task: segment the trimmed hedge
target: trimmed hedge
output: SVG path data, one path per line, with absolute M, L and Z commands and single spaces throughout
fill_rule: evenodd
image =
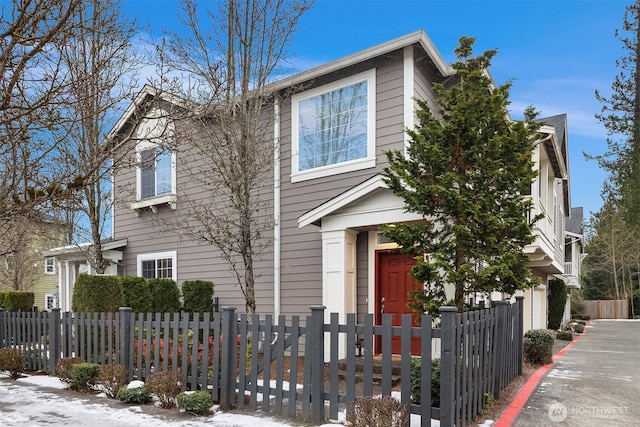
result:
M 152 308 L 154 313 L 176 312 L 180 311 L 180 291 L 176 284 L 176 282 L 171 279 L 163 278 L 158 279 L 148 279 L 149 286 L 151 291 L 152 299 Z
M 567 299 L 567 290 L 564 281 L 560 279 L 554 279 L 549 282 L 550 293 L 549 302 L 548 325 L 549 329 L 556 330 L 560 329 Z
M 528 330 L 524 336 L 523 347 L 525 360 L 534 365 L 544 365 L 552 362 L 553 345 L 555 340 L 555 335 L 554 331 L 544 329 Z
M 3 303 L 5 310 L 10 311 L 31 311 L 33 307 L 35 299 L 35 296 L 33 292 L 19 291 L 10 291 L 4 293 Z
M 184 310 L 191 313 L 198 312 L 196 313 L 213 312 L 213 305 L 214 283 L 210 281 L 196 280 L 191 281 L 184 281 L 182 284 L 182 292 L 184 304 Z
M 153 305 L 151 289 L 148 281 L 141 277 L 126 276 L 119 279 L 122 287 L 124 298 L 124 306 L 131 307 L 133 312 L 138 313 L 147 313 L 153 311 Z
M 6 292 L 0 292 L 0 308 L 3 308 L 4 310 L 4 304 Z
M 71 373 L 71 389 L 76 390 L 90 390 L 95 383 L 100 371 L 100 365 L 91 363 L 80 363 L 72 366 Z
M 184 411 L 191 412 L 198 414 L 204 414 L 209 413 L 213 405 L 211 394 L 206 391 L 201 390 L 199 391 L 193 391 L 183 392 L 177 395 L 177 406 Z
M 571 332 L 567 331 L 557 332 L 556 339 L 558 340 L 571 341 L 573 340 L 573 336 Z
M 124 304 L 122 285 L 117 276 L 96 276 L 83 274 L 78 277 L 74 286 L 72 301 L 72 310 L 75 312 L 115 312 Z
M 411 358 L 411 401 L 415 404 L 420 404 L 421 398 L 421 358 Z M 440 407 L 440 359 L 431 359 L 431 405 L 434 407 Z
M 139 387 L 130 388 L 127 386 L 122 387 L 119 391 L 117 395 L 117 399 L 125 403 L 142 404 L 146 404 L 151 400 L 151 396 L 149 391 L 146 386 L 143 385 Z

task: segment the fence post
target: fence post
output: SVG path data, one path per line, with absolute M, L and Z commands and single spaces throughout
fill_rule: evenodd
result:
M 508 301 L 494 301 L 492 304 L 492 309 L 495 310 L 496 320 L 496 331 L 495 336 L 496 342 L 494 359 L 494 397 L 499 400 L 500 394 L 503 387 L 502 381 L 504 368 L 505 336 L 505 327 Z
M 309 306 L 312 313 L 311 318 L 311 325 L 308 325 L 309 331 L 307 338 L 311 340 L 311 354 L 304 357 L 310 356 L 311 360 L 311 388 L 310 395 L 311 399 L 310 412 L 310 422 L 314 424 L 322 424 L 324 421 L 324 333 L 324 311 L 326 307 L 321 305 Z
M 5 339 L 6 317 L 6 311 L 2 308 L 0 308 L 0 348 L 4 348 L 6 344 L 5 343 Z
M 61 354 L 61 308 L 54 308 L 48 313 L 49 329 L 49 368 L 50 374 L 54 375 L 57 362 Z
M 130 357 L 129 356 L 133 349 L 130 345 L 131 339 L 131 328 L 132 308 L 128 307 L 119 307 L 119 320 L 118 331 L 120 351 L 118 355 L 118 361 L 117 363 L 125 367 L 125 371 L 129 373 L 129 379 L 132 379 L 132 371 L 133 367 L 129 364 Z
M 237 331 L 237 323 L 235 313 L 236 307 L 223 306 L 222 309 L 222 320 L 221 331 L 222 343 L 221 377 L 220 386 L 220 406 L 222 410 L 229 410 L 234 403 L 235 389 L 235 374 L 236 370 L 235 365 L 236 359 Z M 269 399 L 268 392 L 263 394 L 263 398 Z M 265 387 L 270 387 L 266 383 Z
M 456 318 L 457 314 L 457 307 L 444 306 L 439 308 L 441 319 L 441 360 L 440 383 L 440 422 L 442 426 L 454 426 L 455 399 L 454 387 L 455 381 L 456 345 L 455 341 L 457 324 Z
M 524 296 L 517 296 L 515 297 L 518 308 L 518 318 L 517 329 L 516 333 L 517 345 L 516 349 L 518 357 L 517 361 L 518 363 L 517 370 L 517 374 L 521 375 L 523 371 L 523 336 L 524 332 L 523 327 L 523 312 Z

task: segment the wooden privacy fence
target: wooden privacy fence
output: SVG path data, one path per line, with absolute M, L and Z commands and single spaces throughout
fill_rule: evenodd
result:
M 585 300 L 585 312 L 593 319 L 629 319 L 628 306 L 628 300 Z
M 129 308 L 122 308 L 116 313 L 61 313 L 59 309 L 47 313 L 25 312 L 0 312 L 0 347 L 13 347 L 22 350 L 28 369 L 53 371 L 58 358 L 76 356 L 93 363 L 125 365 L 131 379 L 146 379 L 154 372 L 169 370 L 182 372 L 182 390 L 209 390 L 222 409 L 237 408 L 261 409 L 266 412 L 321 424 L 327 416 L 335 420 L 346 405 L 360 397 L 395 394 L 412 414 L 420 416 L 422 426 L 431 426 L 431 418 L 438 418 L 442 426 L 464 425 L 482 411 L 487 396 L 499 397 L 501 390 L 522 371 L 522 297 L 516 297 L 516 303 L 495 302 L 491 308 L 459 314 L 454 307 L 442 307 L 437 327 L 430 316 L 422 316 L 420 326 L 412 325 L 411 315 L 403 315 L 401 326 L 392 326 L 392 315 L 383 315 L 381 325 L 375 325 L 373 314 L 364 315 L 363 324 L 356 324 L 356 314 L 347 314 L 345 323 L 340 323 L 338 315 L 332 312 L 326 324 L 324 306 L 313 306 L 307 318 L 279 316 L 276 323 L 271 315 L 237 315 L 234 307 L 224 307 L 220 313 L 197 315 L 178 313 L 133 314 Z M 439 405 L 432 405 L 432 346 L 440 340 L 440 370 Z M 420 398 L 412 397 L 411 373 L 413 360 L 420 368 Z M 399 337 L 401 344 L 401 355 L 391 355 L 392 337 Z M 421 357 L 412 356 L 412 341 L 419 343 Z M 392 382 L 397 363 L 399 366 L 399 384 Z M 375 383 L 379 371 L 381 380 Z

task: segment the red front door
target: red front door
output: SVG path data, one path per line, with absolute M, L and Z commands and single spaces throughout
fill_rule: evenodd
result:
M 422 287 L 410 275 L 410 270 L 416 264 L 416 260 L 403 254 L 399 254 L 382 251 L 377 251 L 376 256 L 377 289 L 376 296 L 376 320 L 379 325 L 382 319 L 381 314 L 391 314 L 393 326 L 401 326 L 401 314 L 413 314 L 412 310 L 406 305 L 409 299 L 408 293 L 413 290 L 418 290 Z M 401 351 L 401 342 L 400 337 L 392 337 L 392 352 L 399 355 Z M 412 352 L 415 356 L 420 354 L 420 346 L 419 339 L 415 338 L 412 341 Z M 417 326 L 418 315 L 414 315 L 413 326 Z

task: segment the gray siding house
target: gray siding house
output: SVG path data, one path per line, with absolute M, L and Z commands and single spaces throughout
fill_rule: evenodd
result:
M 398 316 L 409 311 L 406 306 L 407 291 L 416 287 L 408 274 L 412 264 L 402 256 L 391 252 L 394 246 L 378 232 L 381 224 L 421 220 L 417 216 L 404 212 L 404 203 L 386 188 L 379 175 L 386 162 L 385 150 L 403 150 L 407 141 L 404 129 L 414 127 L 415 98 L 426 99 L 435 112 L 437 100 L 432 88 L 434 82 L 446 83 L 454 74 L 424 32 L 419 31 L 273 83 L 269 88 L 274 100 L 272 129 L 275 153 L 272 180 L 261 193 L 272 210 L 275 224 L 268 238 L 270 249 L 255 268 L 259 276 L 256 285 L 257 312 L 265 314 L 308 315 L 310 305 L 325 304 L 327 313 L 338 312 L 342 322 L 347 313 L 391 313 Z M 244 300 L 227 265 L 213 246 L 197 243 L 159 225 L 162 219 L 182 215 L 184 196 L 205 198 L 211 197 L 191 182 L 184 170 L 188 162 L 196 161 L 178 140 L 174 152 L 158 154 L 152 179 L 138 166 L 146 151 L 153 148 L 155 135 L 145 120 L 134 120 L 151 98 L 166 96 L 147 86 L 117 125 L 116 132 L 124 130 L 137 132 L 140 141 L 132 152 L 132 167 L 118 169 L 114 175 L 113 240 L 127 243 L 117 261 L 119 274 L 174 278 L 179 285 L 185 280 L 200 279 L 213 281 L 215 294 L 222 304 L 244 309 Z M 538 156 L 537 167 L 544 167 L 544 183 L 533 186 L 531 197 L 543 197 L 555 206 L 557 216 L 538 230 L 542 237 L 551 232 L 550 245 L 533 245 L 528 249 L 545 279 L 561 272 L 565 257 L 555 253 L 563 249 L 564 239 L 555 248 L 553 234 L 562 231 L 552 224 L 558 219 L 564 220 L 564 201 L 557 199 L 569 197 L 557 183 L 568 181 L 567 164 L 554 128 L 546 125 L 546 142 L 531 156 Z M 350 132 L 357 134 L 345 152 L 319 153 L 314 150 L 310 127 L 305 125 L 310 115 L 317 118 L 321 97 L 338 93 L 347 100 Z M 545 306 L 530 308 L 543 311 L 536 318 L 546 318 L 546 298 L 538 298 Z M 536 204 L 536 208 L 554 210 L 553 206 Z

